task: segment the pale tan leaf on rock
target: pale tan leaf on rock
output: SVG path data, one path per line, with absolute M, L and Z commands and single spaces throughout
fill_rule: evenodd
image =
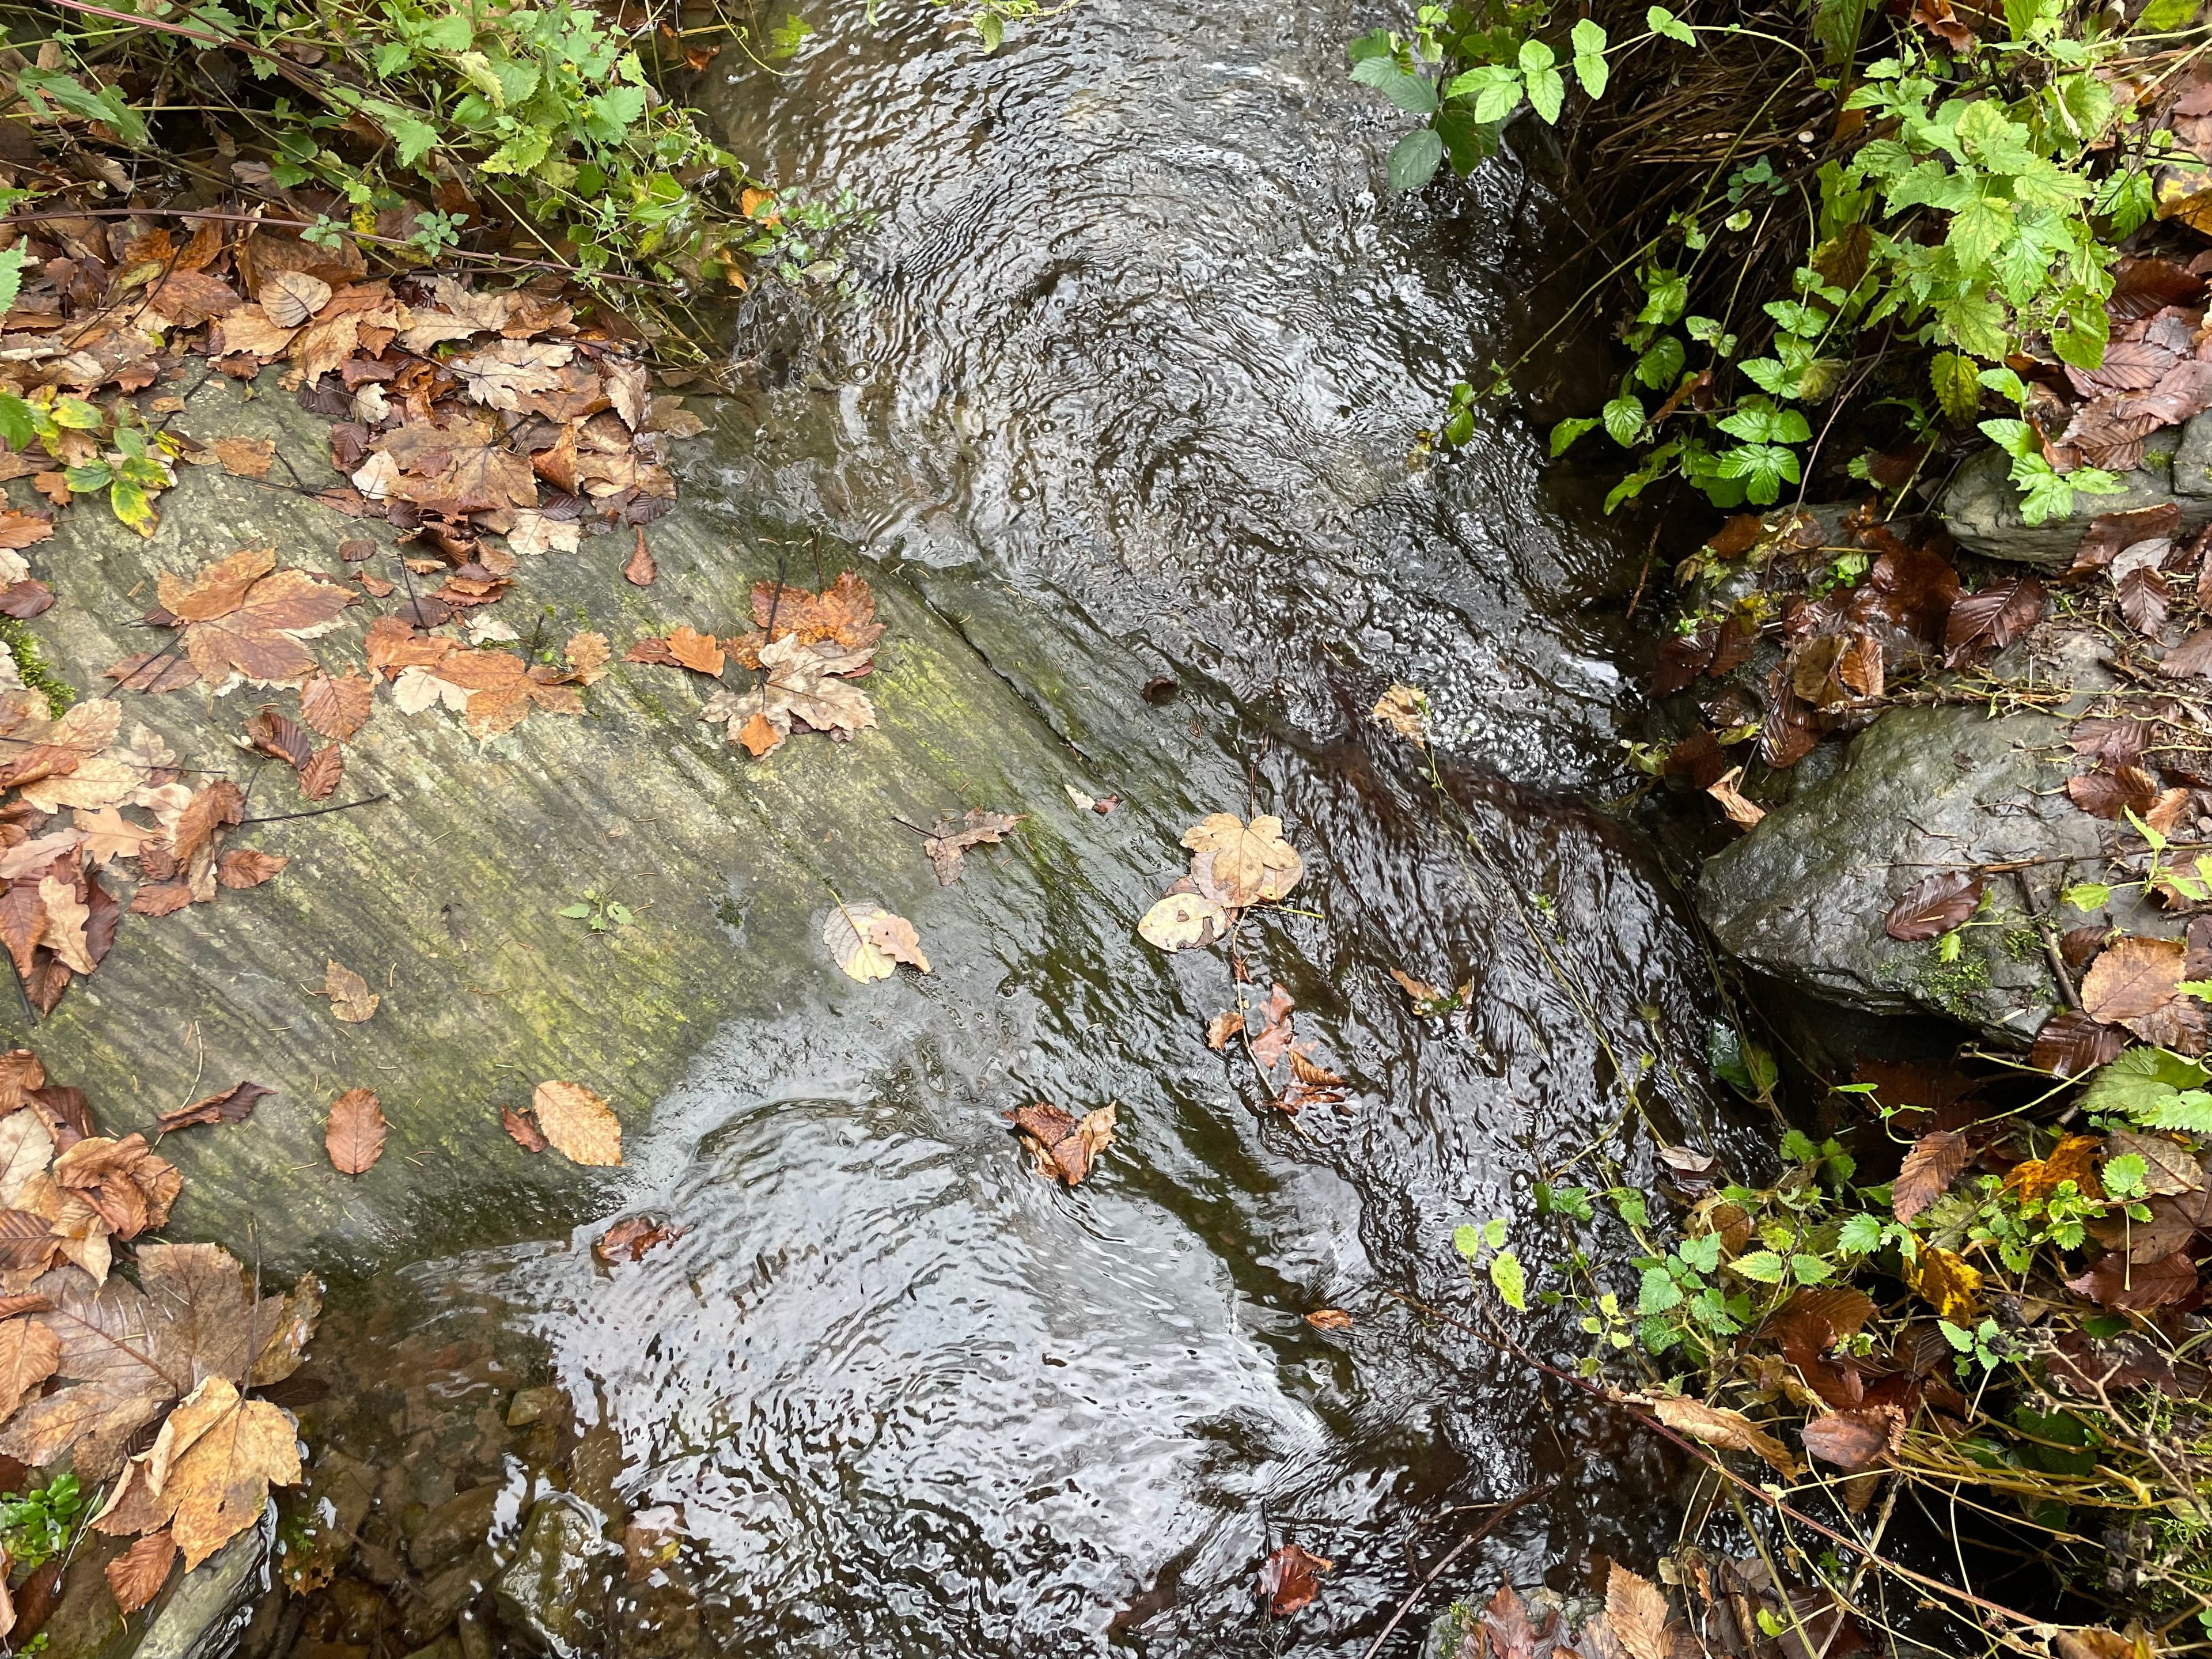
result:
M 564 1081 L 547 1081 L 536 1086 L 532 1109 L 546 1142 L 577 1164 L 616 1165 L 622 1162 L 620 1122 L 605 1099 L 583 1085 Z
M 0 1322 L 0 1421 L 12 1415 L 22 1401 L 32 1395 L 59 1368 L 60 1341 L 50 1328 L 28 1318 L 16 1317 Z
M 326 963 L 326 976 L 323 994 L 330 999 L 334 1018 L 349 1024 L 365 1022 L 374 1015 L 381 1000 L 379 994 L 369 991 L 364 977 L 332 960 Z
M 209 1378 L 206 1388 L 216 1399 L 227 1395 L 230 1408 L 178 1458 L 162 1490 L 161 1498 L 176 1498 L 172 1530 L 189 1571 L 261 1517 L 271 1485 L 296 1485 L 301 1475 L 295 1428 L 287 1413 L 264 1401 L 241 1399 L 226 1378 Z
M 1632 1659 L 1671 1659 L 1671 1640 L 1667 1629 L 1668 1608 L 1664 1594 L 1659 1588 L 1616 1561 L 1611 1565 L 1607 1587 L 1605 1615 L 1614 1636 Z
M 235 476 L 258 480 L 265 479 L 274 465 L 275 449 L 273 441 L 228 435 L 214 441 L 210 447 L 225 471 Z

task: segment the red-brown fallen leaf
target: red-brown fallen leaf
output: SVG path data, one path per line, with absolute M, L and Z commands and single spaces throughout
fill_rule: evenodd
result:
M 1605 1620 L 1620 1645 L 1632 1659 L 1668 1659 L 1674 1645 L 1668 1627 L 1668 1608 L 1664 1591 L 1616 1561 L 1610 1565 L 1606 1593 Z
M 2159 797 L 2158 781 L 2141 767 L 2127 764 L 2102 768 L 2067 779 L 2065 787 L 2068 796 L 2081 811 L 2100 818 L 2117 821 L 2130 810 L 2139 816 L 2149 811 Z
M 224 853 L 216 862 L 216 876 L 222 886 L 234 890 L 250 889 L 268 881 L 283 870 L 289 861 L 289 857 L 270 854 L 258 849 L 243 848 Z
M 291 765 L 296 770 L 304 766 L 313 752 L 313 744 L 302 727 L 274 706 L 264 706 L 246 721 L 246 736 L 254 750 Z
M 1293 1543 L 1286 1543 L 1270 1554 L 1259 1574 L 1257 1593 L 1266 1601 L 1272 1616 L 1289 1617 L 1312 1603 L 1320 1594 L 1319 1576 L 1333 1570 L 1334 1561 L 1315 1555 Z
M 16 550 L 49 539 L 54 533 L 52 514 L 41 511 L 25 512 L 0 507 L 0 549 Z
M 55 601 L 52 592 L 44 583 L 33 580 L 23 580 L 0 590 L 0 614 L 25 621 L 43 614 L 52 607 Z
M 635 1262 L 652 1249 L 680 1237 L 685 1231 L 644 1216 L 632 1216 L 616 1222 L 592 1243 L 592 1255 L 603 1263 L 611 1266 L 619 1256 Z
M 508 1108 L 502 1107 L 501 1127 L 526 1152 L 535 1153 L 545 1151 L 550 1144 L 532 1119 Z
M 1072 1188 L 1090 1176 L 1097 1155 L 1113 1141 L 1117 1109 L 1112 1103 L 1085 1114 L 1080 1120 L 1054 1105 L 1040 1102 L 1006 1113 L 1028 1151 L 1036 1173 L 1048 1180 L 1060 1179 Z
M 1806 1422 L 1801 1432 L 1808 1454 L 1850 1474 L 1863 1472 L 1893 1456 L 1901 1443 L 1905 1424 L 1903 1410 L 1891 1403 L 1825 1414 Z
M 179 1551 L 170 1532 L 166 1528 L 137 1540 L 125 1554 L 109 1562 L 104 1571 L 118 1607 L 126 1617 L 150 1602 L 166 1584 Z
M 201 674 L 188 659 L 172 651 L 136 653 L 108 667 L 102 675 L 118 683 L 118 690 L 152 695 L 173 692 L 199 683 Z
M 1316 1329 L 1328 1331 L 1344 1331 L 1352 1328 L 1353 1322 L 1348 1312 L 1340 1309 L 1326 1308 L 1311 1311 L 1304 1316 L 1306 1322 Z
M 625 654 L 624 660 L 631 663 L 664 666 L 682 666 L 665 636 L 651 636 L 639 641 L 632 646 Z
M 2127 569 L 2115 586 L 2118 605 L 2124 616 L 2138 634 L 2154 637 L 2166 619 L 2171 593 L 2163 573 L 2153 565 L 2143 564 Z
M 2185 948 L 2182 941 L 2131 937 L 2117 940 L 2099 955 L 2082 980 L 2080 990 L 2083 1012 L 2106 1024 L 2126 1024 L 2153 1014 L 2174 1000 L 2179 992 Z
M 1489 1645 L 1490 1659 L 1536 1659 L 1540 1640 L 1539 1632 L 1528 1618 L 1526 1604 L 1509 1582 L 1502 1582 L 1498 1591 L 1480 1613 L 1480 1622 Z M 1553 1650 L 1564 1656 L 1572 1652 L 1563 1646 Z M 1461 1654 L 1454 1659 L 1468 1659 L 1464 1641 Z
M 193 901 L 190 886 L 180 882 L 142 884 L 134 894 L 129 908 L 132 913 L 157 917 L 171 915 L 189 906 Z
M 1225 1050 L 1231 1041 L 1247 1029 L 1245 1013 L 1243 1010 L 1232 1009 L 1216 1015 L 1206 1028 L 1206 1038 L 1209 1048 L 1218 1051 Z
M 2032 577 L 2017 577 L 1994 581 L 1978 592 L 1960 597 L 1951 608 L 1945 631 L 1946 666 L 1955 668 L 1985 653 L 2002 649 L 2032 627 L 2041 617 L 2045 599 L 2044 588 Z
M 241 822 L 245 798 L 236 784 L 221 778 L 194 794 L 181 811 L 171 838 L 173 854 L 179 864 L 190 864 L 201 849 L 212 844 L 222 831 Z
M 1921 1137 L 1907 1152 L 1899 1175 L 1893 1183 L 1893 1212 L 1899 1222 L 1910 1222 L 1941 1197 L 1972 1157 L 1972 1149 L 1963 1134 L 1940 1131 Z
M 1908 21 L 1919 25 L 1938 37 L 1954 54 L 1965 54 L 1973 51 L 1978 40 L 1972 28 L 1955 14 L 1951 0 L 1912 0 Z
M 313 754 L 307 763 L 299 769 L 299 779 L 301 789 L 309 799 L 321 800 L 331 795 L 342 780 L 344 764 L 343 750 L 337 743 L 332 742 Z
M 357 1087 L 345 1091 L 333 1100 L 330 1109 L 325 1137 L 326 1147 L 332 1165 L 342 1173 L 358 1176 L 372 1168 L 383 1153 L 388 1129 L 377 1095 L 370 1090 Z
M 679 665 L 707 676 L 720 678 L 725 665 L 725 655 L 714 635 L 684 625 L 676 629 L 667 637 L 666 642 L 670 654 Z
M 1905 942 L 1925 941 L 1948 933 L 1972 916 L 1978 906 L 1986 884 L 1981 874 L 1962 871 L 1940 871 L 1922 879 L 1897 901 L 1885 916 L 1884 926 L 1889 937 Z
M 341 742 L 351 739 L 370 716 L 374 696 L 374 680 L 355 674 L 335 678 L 326 673 L 318 673 L 305 683 L 301 692 L 301 720 L 323 737 Z
M 1719 641 L 1718 629 L 1709 626 L 1686 635 L 1673 635 L 1662 646 L 1650 689 L 1654 696 L 1665 696 L 1685 690 L 1710 668 L 1717 653 Z
M 2179 1249 L 2168 1256 L 2145 1264 L 2130 1264 L 2124 1252 L 2109 1251 L 2082 1275 L 2066 1281 L 2066 1287 L 2105 1306 L 2138 1310 L 2169 1305 L 2187 1300 L 2197 1291 L 2197 1266 L 2185 1251 Z
M 197 1125 L 214 1125 L 241 1122 L 250 1115 L 258 1100 L 276 1091 L 252 1081 L 241 1081 L 230 1088 L 161 1115 L 155 1127 L 163 1133 Z
M 2212 627 L 2194 630 L 2166 654 L 2159 665 L 2160 673 L 2171 677 L 2212 675 Z M 2208 562 L 2208 568 L 2212 568 L 2212 562 Z
M 623 570 L 624 578 L 635 586 L 646 586 L 652 585 L 657 575 L 656 564 L 648 547 L 643 526 L 639 524 L 635 530 L 635 550 Z
M 2114 1060 L 2126 1046 L 2126 1037 L 2120 1029 L 2104 1024 L 2082 1012 L 2068 1009 L 2052 1016 L 2037 1033 L 2030 1053 L 2030 1065 L 2061 1078 L 2080 1076 Z M 2101 936 L 2101 928 L 2088 930 Z
M 297 568 L 277 568 L 273 549 L 245 549 L 198 572 L 191 581 L 167 572 L 157 579 L 161 604 L 185 629 L 185 647 L 201 676 L 220 690 L 242 678 L 259 685 L 299 680 L 319 671 L 316 660 L 299 641 L 335 627 L 340 614 L 360 597 L 336 583 Z

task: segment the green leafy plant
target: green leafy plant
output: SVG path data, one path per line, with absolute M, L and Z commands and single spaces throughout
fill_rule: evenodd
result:
M 5 1547 L 9 1559 L 18 1566 L 35 1568 L 66 1552 L 86 1507 L 76 1475 L 64 1474 L 21 1495 L 9 1494 L 0 1498 L 0 1545 Z
M 635 925 L 635 916 L 629 907 L 594 890 L 587 890 L 583 901 L 563 908 L 556 913 L 562 918 L 585 921 L 593 933 L 608 933 Z

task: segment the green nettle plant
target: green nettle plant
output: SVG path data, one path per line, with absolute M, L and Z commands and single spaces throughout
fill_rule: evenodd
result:
M 1397 142 L 1387 167 L 1394 187 L 1419 189 L 1447 160 L 1463 174 L 1498 149 L 1499 130 L 1523 109 L 1558 124 L 1572 82 L 1596 100 L 1625 54 L 1742 35 L 1796 54 L 1838 100 L 1838 137 L 1826 160 L 1786 177 L 1768 156 L 1723 158 L 1692 204 L 1601 283 L 1632 270 L 1643 301 L 1621 332 L 1633 359 L 1598 415 L 1562 421 L 1550 434 L 1554 456 L 1599 427 L 1636 462 L 1607 497 L 1608 510 L 1668 477 L 1686 478 L 1717 507 L 1766 506 L 1800 483 L 1826 405 L 1904 353 L 1925 359 L 1926 394 L 1897 399 L 1916 438 L 1974 420 L 1987 391 L 2026 407 L 2027 389 L 2002 361 L 2026 342 L 2045 342 L 2059 362 L 2088 371 L 2103 362 L 2116 245 L 2152 214 L 2152 168 L 2176 149 L 2168 134 L 2145 132 L 2106 83 L 2114 64 L 2172 44 L 2156 37 L 2191 20 L 2190 0 L 2155 0 L 2125 33 L 2069 18 L 2060 0 L 2004 0 L 2006 35 L 1954 55 L 1913 24 L 1898 23 L 1885 56 L 1861 61 L 1870 8 L 1857 0 L 1816 4 L 1808 42 L 1824 54 L 1743 26 L 1702 27 L 1654 5 L 1642 33 L 1616 42 L 1593 20 L 1555 21 L 1550 6 L 1469 3 L 1422 7 L 1410 37 L 1380 30 L 1350 43 L 1352 75 L 1425 123 Z M 2008 454 L 2028 523 L 2070 512 L 2076 492 L 2112 493 L 2118 481 L 2093 467 L 2058 471 L 2033 423 L 2010 418 L 1981 422 L 1981 429 Z M 1784 293 L 1743 293 L 1754 255 L 1793 235 L 1803 250 Z M 1444 441 L 1463 441 L 1472 421 L 1446 419 Z M 1491 391 L 1503 393 L 1514 365 L 1492 366 Z

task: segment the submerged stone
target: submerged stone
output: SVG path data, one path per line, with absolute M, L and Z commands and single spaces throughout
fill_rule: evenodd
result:
M 496 1592 L 500 1615 L 509 1629 L 555 1659 L 579 1659 L 604 1651 L 607 1635 L 606 1605 L 619 1550 L 602 1535 L 598 1521 L 570 1500 L 546 1498 L 532 1507 L 513 1560 L 497 1579 Z

